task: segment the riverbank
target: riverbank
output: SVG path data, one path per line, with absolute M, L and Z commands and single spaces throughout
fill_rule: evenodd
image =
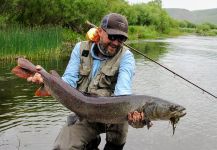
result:
M 80 34 L 69 29 L 64 28 L 57 26 L 35 27 L 33 28 L 20 26 L 16 25 L 17 26 L 12 26 L 4 28 L 0 31 L 0 60 L 10 60 L 20 56 L 29 58 L 30 59 L 40 59 L 44 60 L 49 59 L 54 59 L 65 58 L 70 56 L 71 50 L 75 43 L 80 41 L 85 40 L 85 34 Z M 175 29 L 171 30 L 166 34 L 159 33 L 154 27 L 150 26 L 129 26 L 129 40 L 148 39 L 154 39 L 175 36 L 183 34 Z
M 12 25 L 14 26 L 4 27 L 0 26 L 0 60 L 11 60 L 17 57 L 25 57 L 29 59 L 41 60 L 54 59 L 67 59 L 70 55 L 72 49 L 75 44 L 76 43 L 83 40 L 86 40 L 85 33 L 78 33 L 70 29 L 57 26 L 30 27 L 26 27 L 19 25 Z M 149 39 L 158 39 L 176 37 L 182 35 L 186 35 L 191 34 L 203 36 L 217 36 L 217 29 L 210 29 L 204 27 L 190 28 L 171 28 L 166 32 L 161 32 L 154 26 L 129 26 L 129 37 L 128 41 L 134 40 Z
M 86 40 L 85 33 L 83 34 L 75 32 L 70 29 L 57 26 L 32 27 L 26 27 L 18 25 L 14 25 L 6 28 L 1 28 L 0 33 L 0 60 L 10 60 L 14 59 L 18 57 L 25 57 L 29 59 L 39 60 L 58 59 L 67 59 L 70 55 L 72 49 L 75 44 L 76 43 L 83 40 Z M 195 28 L 170 28 L 166 33 L 162 33 L 157 30 L 154 26 L 129 26 L 129 41 L 133 40 L 150 39 L 159 39 L 172 37 L 176 37 L 182 35 L 191 34 L 195 34 L 212 36 L 217 34 L 217 30 L 198 30 Z

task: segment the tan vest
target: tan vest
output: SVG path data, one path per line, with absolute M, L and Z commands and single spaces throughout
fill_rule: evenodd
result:
M 100 69 L 96 75 L 93 79 L 91 78 L 92 70 L 93 59 L 90 53 L 90 50 L 93 43 L 88 41 L 83 41 L 82 43 L 81 41 L 80 54 L 81 61 L 80 66 L 80 74 L 79 79 L 77 83 L 77 87 L 80 91 L 98 95 L 99 96 L 110 96 L 114 93 L 115 87 L 117 80 L 120 63 L 120 59 L 127 49 L 124 47 L 113 57 L 110 59 L 105 60 L 101 65 Z

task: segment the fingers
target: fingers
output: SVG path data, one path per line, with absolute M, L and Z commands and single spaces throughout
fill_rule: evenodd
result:
M 42 68 L 40 65 L 36 65 L 36 69 L 39 70 L 43 69 Z
M 128 122 L 132 127 L 137 128 L 143 128 L 146 124 L 148 129 L 153 126 L 152 122 L 148 119 L 146 117 L 144 113 L 145 112 L 141 112 L 136 111 L 128 113 Z
M 31 82 L 33 77 L 31 76 L 32 77 L 28 77 L 27 80 L 29 82 Z
M 35 74 L 35 75 L 31 77 L 28 77 L 27 80 L 29 82 L 31 82 L 39 84 L 43 83 L 43 79 L 41 75 L 42 74 L 36 73 Z
M 141 115 L 142 113 L 137 112 L 139 111 L 135 111 L 133 114 L 133 122 L 136 122 L 142 120 L 142 116 Z
M 134 122 L 138 122 L 144 120 L 144 112 L 141 112 L 136 111 L 128 113 L 128 120 Z

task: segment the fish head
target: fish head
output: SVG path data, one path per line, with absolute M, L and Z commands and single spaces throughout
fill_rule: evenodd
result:
M 146 114 L 149 119 L 154 120 L 170 120 L 172 118 L 176 120 L 186 115 L 185 108 L 182 106 L 178 104 L 176 104 L 163 100 L 157 101 L 157 100 L 146 104 L 143 109 L 145 114 Z
M 169 120 L 171 123 L 173 130 L 173 135 L 175 132 L 176 126 L 179 121 L 181 117 L 185 116 L 186 114 L 185 110 L 186 110 L 183 106 L 166 101 L 162 100 L 158 101 L 158 100 L 154 101 L 150 102 L 152 103 L 147 103 L 143 109 L 145 114 L 148 119 L 153 120 Z
M 176 104 L 172 104 L 172 103 L 170 104 L 166 104 L 159 106 L 158 106 L 156 114 L 157 113 L 159 117 L 159 119 L 164 120 L 177 120 L 178 123 L 179 118 L 180 118 L 186 115 L 185 109 L 186 110 L 183 106 Z

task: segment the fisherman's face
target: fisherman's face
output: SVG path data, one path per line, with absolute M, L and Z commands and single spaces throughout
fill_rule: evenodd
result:
M 108 55 L 109 56 L 113 56 L 119 51 L 122 46 L 124 41 L 126 41 L 127 38 L 122 35 L 108 35 L 106 31 L 101 28 L 99 30 L 100 41 L 99 42 L 100 48 L 104 50 Z

